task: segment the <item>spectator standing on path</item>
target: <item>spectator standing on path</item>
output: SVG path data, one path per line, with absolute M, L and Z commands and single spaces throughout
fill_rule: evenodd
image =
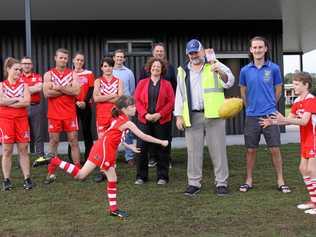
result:
M 94 82 L 94 75 L 92 71 L 84 69 L 85 62 L 85 58 L 82 52 L 78 52 L 74 55 L 73 62 L 74 72 L 77 73 L 79 82 L 81 87 L 80 92 L 78 96 L 76 96 L 76 109 L 77 117 L 81 123 L 82 133 L 84 141 L 85 148 L 84 157 L 85 162 L 89 155 L 91 148 L 93 144 L 93 139 L 91 130 L 92 112 L 92 98 Z M 72 147 L 68 146 L 68 155 L 72 162 L 71 155 L 71 148 Z
M 187 145 L 188 155 L 187 171 L 188 181 L 188 185 L 184 195 L 193 196 L 200 192 L 201 186 L 203 162 L 203 158 L 204 138 L 206 142 L 213 163 L 216 189 L 216 194 L 220 196 L 228 194 L 228 179 L 229 175 L 226 148 L 225 127 L 225 120 L 219 118 L 218 111 L 219 107 L 224 101 L 224 89 L 233 86 L 234 82 L 234 77 L 230 69 L 218 61 L 206 61 L 205 53 L 209 54 L 211 49 L 204 50 L 200 41 L 193 39 L 186 44 L 186 54 L 189 58 L 189 62 L 185 65 L 178 68 L 176 97 L 174 114 L 176 117 L 176 124 L 178 129 L 185 130 L 185 137 Z
M 31 100 L 30 105 L 28 108 L 28 114 L 30 129 L 30 149 L 31 153 L 35 153 L 38 159 L 39 158 L 44 156 L 43 127 L 42 127 L 44 110 L 41 101 L 41 96 L 43 84 L 42 75 L 33 72 L 33 63 L 31 57 L 23 57 L 20 62 L 21 62 L 22 70 L 21 77 L 24 82 L 28 84 L 29 89 L 31 96 Z
M 10 178 L 11 174 L 12 162 L 13 144 L 17 143 L 20 165 L 24 178 L 24 189 L 32 189 L 33 184 L 30 178 L 30 161 L 28 153 L 28 143 L 30 139 L 27 107 L 30 105 L 30 94 L 27 83 L 24 82 L 21 78 L 21 65 L 19 61 L 13 58 L 7 58 L 4 63 L 4 81 L 0 83 L 0 137 L 2 144 L 2 170 L 4 179 L 2 185 L 3 191 L 10 191 L 12 188 L 12 184 Z
M 135 89 L 135 78 L 133 72 L 128 68 L 124 65 L 125 60 L 125 54 L 123 50 L 119 49 L 114 52 L 113 60 L 115 62 L 113 70 L 113 75 L 118 78 L 123 82 L 123 95 L 129 96 L 133 96 Z M 130 149 L 126 147 L 125 148 L 125 159 L 129 166 L 134 166 L 135 164 L 134 156 L 134 152 Z M 125 143 L 130 144 L 134 143 L 133 142 L 133 134 L 130 132 L 128 132 L 125 137 Z
M 172 85 L 172 87 L 175 94 L 177 83 L 177 79 L 174 66 L 172 64 L 168 63 L 166 56 L 166 52 L 165 47 L 163 43 L 157 43 L 153 45 L 152 54 L 154 58 L 160 59 L 166 62 L 166 73 L 164 77 L 165 80 L 169 81 Z M 150 150 L 149 153 L 150 157 L 149 158 L 148 166 L 151 167 L 155 167 L 157 163 L 157 156 L 159 155 Z M 150 71 L 145 65 L 141 70 L 139 79 L 137 83 L 141 80 L 150 76 Z M 171 149 L 172 133 L 170 134 L 169 145 L 169 149 Z M 169 165 L 170 169 L 172 167 L 171 162 L 171 155 L 170 157 L 170 161 Z M 170 123 L 170 126 L 172 126 L 172 123 Z
M 280 138 L 280 130 L 278 125 L 270 126 L 266 128 L 261 127 L 259 123 L 260 118 L 268 117 L 273 113 L 277 111 L 277 103 L 280 98 L 282 91 L 282 80 L 279 66 L 269 60 L 268 43 L 266 39 L 260 36 L 256 36 L 250 40 L 250 50 L 249 54 L 251 62 L 242 68 L 240 74 L 240 92 L 246 108 L 246 118 L 244 130 L 245 145 L 247 150 L 246 153 L 247 173 L 245 183 L 239 186 L 240 192 L 246 192 L 253 188 L 253 173 L 258 145 L 260 140 L 261 134 L 263 134 L 268 147 L 272 156 L 272 162 L 275 169 L 277 181 L 277 189 L 283 193 L 287 193 L 291 192 L 290 188 L 285 183 L 283 175 L 283 165 L 281 153 L 279 148 L 281 143 Z
M 71 153 L 73 161 L 76 166 L 80 167 L 80 152 L 78 142 L 78 125 L 75 102 L 75 98 L 80 92 L 80 86 L 77 73 L 66 67 L 69 59 L 69 51 L 61 48 L 56 51 L 55 58 L 55 67 L 44 74 L 43 92 L 48 102 L 48 110 L 47 115 L 48 121 L 49 143 L 49 156 L 57 155 L 59 142 L 60 133 L 64 131 L 67 135 L 68 142 L 71 147 Z M 48 174 L 44 184 L 48 184 L 56 179 L 55 174 Z

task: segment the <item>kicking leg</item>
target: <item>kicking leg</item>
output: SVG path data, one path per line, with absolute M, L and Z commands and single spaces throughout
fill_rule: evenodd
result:
M 54 174 L 57 167 L 58 167 L 66 172 L 72 176 L 76 179 L 81 180 L 85 179 L 95 168 L 97 166 L 92 162 L 88 160 L 87 161 L 81 169 L 75 165 L 68 162 L 62 160 L 58 157 L 53 157 L 50 162 L 48 166 L 48 175 L 45 181 L 45 184 L 49 184 L 55 181 Z

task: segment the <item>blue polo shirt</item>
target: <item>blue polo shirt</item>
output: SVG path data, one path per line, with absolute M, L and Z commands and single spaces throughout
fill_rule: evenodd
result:
M 246 102 L 247 100 L 246 115 L 249 116 L 261 116 L 270 114 L 276 111 L 276 106 L 277 102 L 275 96 L 275 86 L 282 84 L 281 72 L 279 66 L 275 64 L 268 60 L 264 64 L 261 68 L 257 68 L 252 62 L 242 68 L 240 74 L 239 81 L 239 85 L 246 87 Z

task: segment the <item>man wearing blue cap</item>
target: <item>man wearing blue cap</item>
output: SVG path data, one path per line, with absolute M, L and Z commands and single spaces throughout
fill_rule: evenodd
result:
M 186 65 L 178 67 L 176 96 L 174 114 L 176 117 L 176 125 L 179 130 L 185 130 L 185 136 L 187 145 L 188 157 L 187 171 L 188 181 L 188 186 L 184 194 L 189 196 L 193 196 L 200 192 L 202 176 L 204 139 L 205 139 L 213 163 L 216 189 L 215 191 L 218 196 L 223 196 L 228 194 L 228 176 L 229 176 L 226 150 L 225 129 L 225 120 L 219 118 L 218 109 L 224 100 L 224 88 L 230 88 L 234 83 L 234 77 L 230 69 L 215 59 L 214 54 L 212 49 L 204 49 L 200 41 L 193 39 L 187 42 L 186 51 L 189 61 Z

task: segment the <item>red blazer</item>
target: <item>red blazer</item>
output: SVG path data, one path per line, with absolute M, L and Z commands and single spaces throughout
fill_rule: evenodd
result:
M 157 100 L 156 108 L 156 112 L 161 114 L 160 120 L 158 120 L 160 124 L 163 124 L 172 120 L 172 114 L 174 107 L 174 94 L 172 86 L 170 82 L 164 79 L 160 79 L 160 85 L 159 92 Z M 147 113 L 148 107 L 148 92 L 149 88 L 150 78 L 147 78 L 139 81 L 134 94 L 136 108 L 138 115 L 138 120 L 142 123 L 146 124 L 147 120 L 144 118 Z

